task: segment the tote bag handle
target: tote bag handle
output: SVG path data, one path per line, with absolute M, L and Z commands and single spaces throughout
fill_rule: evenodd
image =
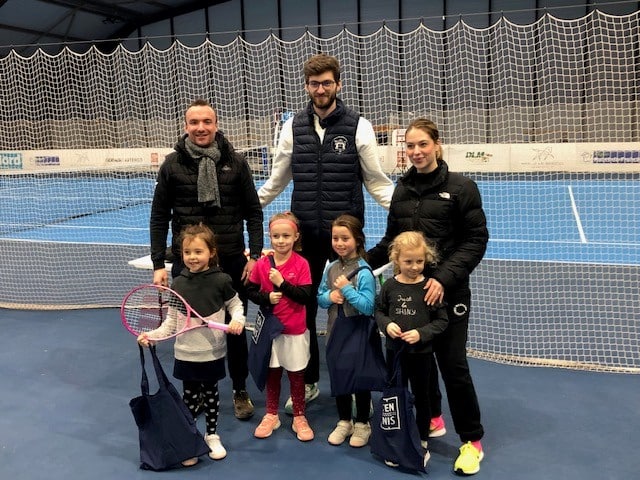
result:
M 404 343 L 397 351 L 394 360 L 393 368 L 393 372 L 388 382 L 389 386 L 403 387 L 402 379 L 401 356 L 405 349 Z
M 356 274 L 363 270 L 369 270 L 372 274 L 373 276 L 373 272 L 370 267 L 365 265 L 366 266 L 360 266 L 355 269 L 348 274 L 346 275 L 346 279 L 350 281 L 354 278 Z M 344 309 L 341 303 L 338 306 L 338 312 L 341 312 L 344 316 Z M 375 280 L 375 275 L 374 278 Z
M 369 266 L 363 265 L 364 266 L 359 266 L 359 267 L 355 269 L 346 276 L 347 280 L 351 280 L 357 273 L 363 270 L 369 270 L 372 274 L 373 276 L 373 272 L 372 270 Z M 375 275 L 374 278 L 375 280 Z
M 165 373 L 157 356 L 156 347 L 150 345 L 149 350 L 151 354 L 158 383 L 159 389 L 163 390 L 167 388 L 169 381 Z M 141 386 L 141 391 L 143 395 L 149 395 L 149 382 L 145 366 L 145 361 L 144 348 L 139 345 L 140 358 L 142 371 Z

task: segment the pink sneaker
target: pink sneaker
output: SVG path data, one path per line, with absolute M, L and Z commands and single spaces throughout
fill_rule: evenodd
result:
M 442 415 L 431 418 L 429 430 L 429 437 L 432 438 L 444 436 L 446 433 L 445 423 Z
M 193 457 L 193 458 L 188 459 L 181 462 L 182 466 L 186 467 L 190 467 L 198 463 L 198 459 L 197 457 Z
M 279 428 L 281 424 L 278 415 L 270 414 L 266 414 L 260 423 L 255 430 L 254 435 L 257 438 L 267 438 L 272 435 L 273 431 Z
M 292 429 L 297 435 L 298 440 L 305 442 L 313 440 L 314 436 L 314 432 L 309 425 L 304 415 L 299 416 L 295 416 L 293 419 Z

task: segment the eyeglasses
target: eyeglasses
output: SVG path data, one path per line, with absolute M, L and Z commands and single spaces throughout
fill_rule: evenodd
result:
M 308 81 L 307 83 L 308 87 L 314 90 L 318 89 L 321 85 L 324 89 L 328 89 L 332 87 L 336 84 L 336 82 L 332 80 L 326 80 L 321 82 L 315 81 Z

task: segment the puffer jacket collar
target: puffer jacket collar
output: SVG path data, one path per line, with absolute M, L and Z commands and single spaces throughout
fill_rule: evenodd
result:
M 431 184 L 430 189 L 437 188 L 446 183 L 449 174 L 448 165 L 443 160 L 439 159 L 437 168 L 434 170 Z M 415 166 L 411 166 L 407 172 L 399 181 L 403 186 L 416 192 L 417 176 L 420 175 L 415 167 Z
M 341 99 L 336 99 L 336 108 L 325 118 L 319 121 L 321 127 L 324 129 L 335 124 L 344 116 L 345 112 L 345 107 Z M 315 113 L 313 106 L 313 102 L 310 101 L 307 106 L 306 111 L 309 116 L 313 116 Z

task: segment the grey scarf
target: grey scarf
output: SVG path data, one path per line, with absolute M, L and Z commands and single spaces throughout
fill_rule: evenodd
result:
M 198 160 L 198 166 L 199 166 L 197 183 L 198 201 L 209 206 L 221 206 L 217 175 L 216 165 L 221 158 L 221 154 L 215 141 L 208 147 L 204 148 L 195 144 L 187 137 L 185 140 L 185 146 L 187 151 L 193 158 Z

